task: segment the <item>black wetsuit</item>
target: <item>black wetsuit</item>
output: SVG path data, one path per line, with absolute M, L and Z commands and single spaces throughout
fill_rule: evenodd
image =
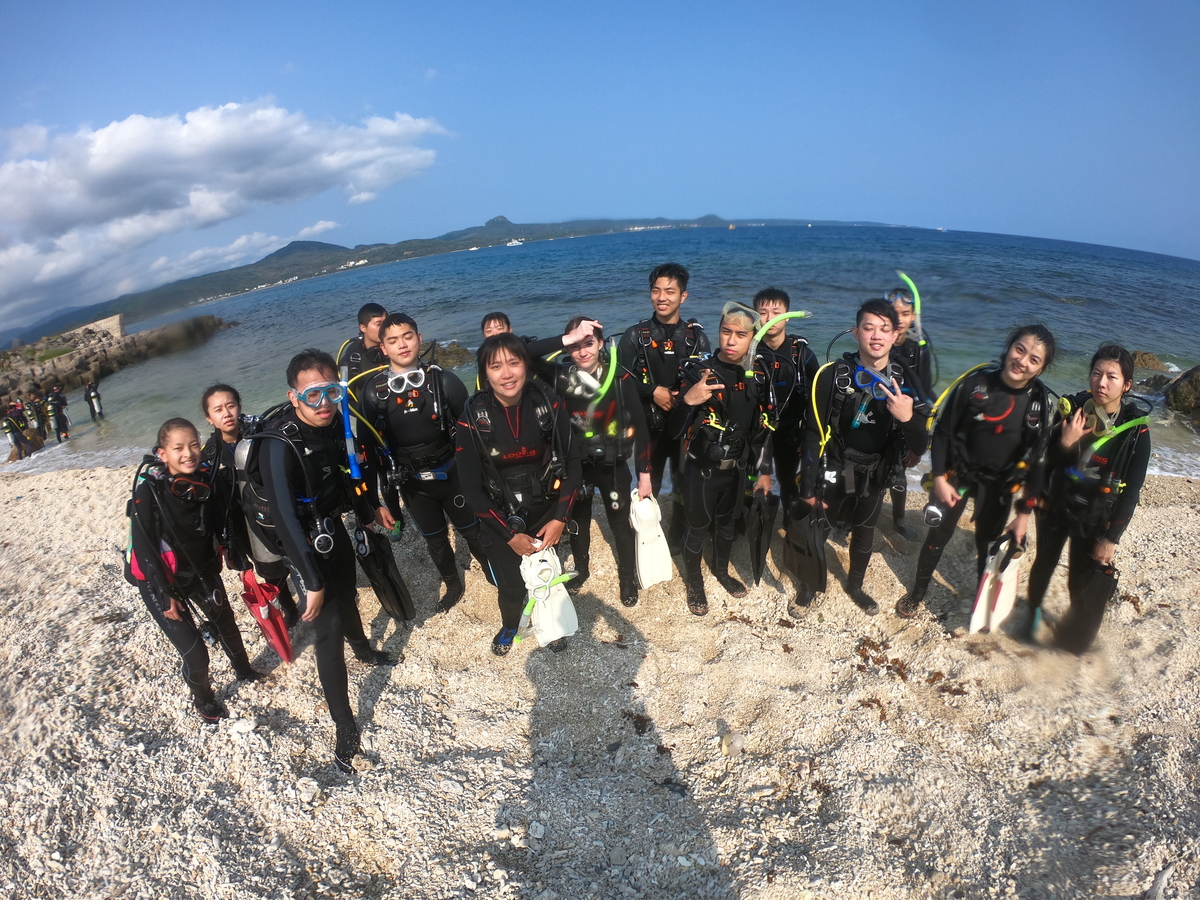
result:
M 815 404 L 820 419 L 810 413 L 804 424 L 804 461 L 801 468 L 800 496 L 826 502 L 830 520 L 849 524 L 851 528 L 850 559 L 846 590 L 852 593 L 861 588 L 873 549 L 874 531 L 882 506 L 883 491 L 889 486 L 889 475 L 904 446 L 922 453 L 927 443 L 926 428 L 928 405 L 915 401 L 912 419 L 900 424 L 888 410 L 886 399 L 879 399 L 854 384 L 854 374 L 860 363 L 858 352 L 846 353 L 818 375 Z M 890 362 L 888 376 L 911 390 L 912 376 L 900 363 Z M 820 450 L 822 428 L 833 428 L 822 457 Z M 814 591 L 817 585 L 804 585 Z
M 346 341 L 340 349 L 337 358 L 337 363 L 339 370 L 343 366 L 347 366 L 349 378 L 353 379 L 361 373 L 387 364 L 387 360 L 382 351 L 381 346 L 367 347 L 362 333 Z M 359 389 L 359 383 L 350 386 L 352 391 L 357 397 Z
M 551 519 L 567 522 L 581 483 L 580 452 L 562 401 L 534 380 L 528 380 L 518 405 L 510 408 L 499 403 L 490 390 L 481 391 L 468 402 L 456 428 L 456 456 L 462 488 L 468 503 L 481 522 L 481 537 L 497 589 L 503 629 L 518 628 L 527 592 L 520 570 L 520 557 L 507 542 L 521 532 L 533 537 Z
M 220 432 L 214 430 L 202 450 L 202 459 L 212 475 L 212 487 L 214 498 L 219 498 L 220 502 L 217 508 L 223 511 L 220 522 L 213 522 L 228 568 L 244 571 L 254 568 L 263 580 L 277 588 L 281 610 L 290 623 L 297 619 L 299 612 L 288 582 L 288 568 L 283 560 L 259 560 L 254 558 L 245 514 L 240 501 L 234 457 L 234 446 L 225 442 Z
M 325 590 L 323 606 L 314 622 L 316 666 L 331 716 L 337 724 L 354 721 L 348 697 L 348 681 L 343 641 L 348 642 L 358 658 L 369 658 L 373 651 L 365 634 L 356 601 L 356 568 L 354 548 L 340 516 L 354 504 L 345 470 L 348 463 L 340 413 L 335 415 L 331 424 L 317 428 L 300 420 L 292 408 L 270 424 L 286 435 L 301 452 L 308 475 L 307 483 L 297 453 L 280 439 L 259 437 L 260 471 L 265 486 L 277 538 L 283 553 L 295 568 L 306 591 Z M 317 520 L 322 520 L 334 543 L 329 555 L 321 555 L 313 548 L 311 537 Z M 315 496 L 305 497 L 308 484 L 312 484 Z
M 69 439 L 69 428 L 66 410 L 68 403 L 67 397 L 61 391 L 52 391 L 47 397 L 45 402 L 48 415 L 53 420 L 57 442 L 61 443 L 65 439 Z
M 931 404 L 935 401 L 936 397 L 933 391 L 933 349 L 926 333 L 923 347 L 915 335 L 914 329 L 910 329 L 904 342 L 895 344 L 891 353 L 891 358 L 903 361 L 916 376 L 915 381 L 920 397 Z M 902 522 L 905 515 L 907 483 L 907 459 L 902 459 L 894 474 L 890 494 L 892 506 L 893 518 L 896 522 Z M 905 458 L 910 454 L 906 447 Z
M 17 459 L 21 459 L 32 454 L 32 447 L 24 435 L 21 425 L 22 416 L 17 411 L 11 411 L 0 418 L 0 426 L 17 452 Z
M 131 506 L 133 553 L 145 580 L 138 580 L 138 588 L 149 613 L 181 655 L 182 675 L 198 704 L 215 701 L 209 678 L 209 654 L 191 608 L 212 623 L 236 672 L 242 674 L 251 670 L 245 647 L 220 576 L 221 566 L 213 520 L 222 514 L 213 500 L 201 501 L 176 496 L 164 471 L 158 467 L 150 469 L 135 490 Z M 181 622 L 166 617 L 172 595 L 191 601 L 183 603 Z M 206 482 L 211 474 L 202 470 L 189 477 Z M 174 572 L 161 555 L 166 552 L 173 557 Z
M 783 508 L 787 509 L 796 498 L 801 456 L 803 425 L 811 405 L 811 390 L 813 381 L 819 368 L 819 362 L 805 339 L 794 335 L 786 335 L 779 347 L 771 350 L 776 412 L 776 429 L 772 437 L 774 467 Z
M 990 546 L 1002 533 L 1011 510 L 1016 487 L 1025 486 L 1021 509 L 1029 510 L 1041 487 L 1044 453 L 1050 430 L 1049 395 L 1038 378 L 1019 390 L 1006 385 L 998 368 L 989 368 L 966 377 L 948 396 L 933 434 L 931 446 L 932 477 L 946 475 L 963 496 L 959 503 L 943 512 L 942 524 L 929 530 L 918 561 L 916 579 L 910 595 L 918 599 L 923 598 L 942 554 L 964 512 L 967 498 L 974 498 L 975 541 L 977 552 L 977 575 L 982 576 Z
M 48 434 L 49 421 L 44 404 L 44 400 L 38 399 L 31 395 L 26 407 L 27 411 L 32 418 L 31 424 L 34 426 L 39 435 L 44 441 Z
M 556 364 L 535 358 L 535 365 L 541 377 L 553 386 L 564 402 L 581 449 L 581 489 L 570 514 L 578 530 L 569 537 L 576 568 L 582 579 L 589 574 L 593 491 L 599 489 L 613 538 L 622 599 L 637 597 L 636 548 L 629 516 L 632 485 L 629 463 L 631 458 L 637 475 L 650 472 L 650 454 L 646 422 L 633 376 L 618 363 L 612 382 L 606 394 L 596 403 L 594 391 L 581 381 L 578 369 L 568 354 Z M 611 358 L 605 353 L 600 367 L 592 378 L 604 386 Z
M 681 378 L 679 400 L 668 420 L 666 434 L 673 440 L 679 440 L 686 457 L 682 488 L 686 525 L 683 550 L 686 577 L 694 590 L 703 583 L 700 568 L 703 541 L 711 527 L 715 531 L 713 545 L 713 571 L 719 578 L 727 575 L 728 563 L 734 537 L 736 513 L 751 481 L 771 471 L 769 433 L 763 421 L 767 391 L 766 378 L 747 379 L 741 365 L 728 363 L 713 354 L 685 365 Z M 711 371 L 716 382 L 726 386 L 699 406 L 689 406 L 682 398 L 693 385 L 708 378 Z
M 1068 583 L 1073 598 L 1099 564 L 1091 556 L 1101 538 L 1118 544 L 1131 519 L 1139 500 L 1151 452 L 1148 424 L 1135 425 L 1093 449 L 1101 439 L 1091 432 L 1085 433 L 1077 448 L 1067 449 L 1061 446 L 1061 422 L 1053 430 L 1047 454 L 1047 490 L 1044 503 L 1037 511 L 1037 553 L 1029 578 L 1029 604 L 1033 608 L 1040 606 L 1066 543 L 1070 539 Z M 1112 424 L 1114 428 L 1146 415 L 1133 402 L 1125 401 Z M 1081 408 L 1091 395 L 1086 391 L 1069 397 L 1073 409 Z
M 660 493 L 668 459 L 671 463 L 673 479 L 678 480 L 680 474 L 679 440 L 667 433 L 667 413 L 653 401 L 654 390 L 659 386 L 675 391 L 680 388 L 681 368 L 685 361 L 709 353 L 710 345 L 702 326 L 694 319 L 682 320 L 674 324 L 662 324 L 655 315 L 627 329 L 619 342 L 619 356 L 621 363 L 634 377 L 636 387 L 642 403 L 650 440 L 652 486 L 656 496 Z M 679 531 L 672 518 L 672 537 L 678 537 Z
M 84 396 L 88 406 L 92 421 L 94 422 L 104 417 L 101 400 L 101 396 L 95 384 L 86 385 Z
M 467 401 L 467 390 L 457 376 L 434 365 L 421 365 L 426 377 L 423 385 L 398 395 L 387 386 L 391 369 L 373 375 L 358 392 L 360 413 L 385 439 L 394 479 L 402 479 L 398 486 L 404 502 L 423 535 L 442 580 L 450 585 L 462 582 L 446 525 L 447 518 L 465 539 L 472 554 L 486 572 L 488 561 L 479 534 L 479 524 L 462 491 L 455 461 L 454 429 Z M 378 442 L 368 429 L 360 426 L 359 435 L 373 456 L 379 453 Z M 381 471 L 387 471 L 381 459 Z

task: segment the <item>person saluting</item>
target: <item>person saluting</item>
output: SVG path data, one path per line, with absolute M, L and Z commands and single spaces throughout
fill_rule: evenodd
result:
M 634 461 L 640 499 L 652 494 L 648 437 L 644 415 L 633 376 L 621 366 L 611 346 L 606 347 L 600 322 L 578 315 L 568 322 L 562 340 L 570 353 L 556 363 L 534 359 L 539 374 L 563 399 L 581 449 L 582 488 L 571 510 L 576 529 L 569 537 L 578 576 L 568 583 L 568 593 L 578 594 L 589 575 L 593 491 L 599 489 L 613 538 L 619 574 L 619 591 L 622 604 L 630 608 L 638 603 L 637 565 L 635 540 L 629 518 L 631 494 L 630 459 Z
M 498 594 L 502 625 L 492 642 L 492 652 L 502 657 L 510 651 L 519 626 L 525 602 L 526 585 L 520 570 L 521 557 L 556 546 L 565 528 L 581 483 L 580 452 L 562 401 L 532 377 L 532 360 L 524 341 L 509 332 L 487 338 L 477 352 L 478 367 L 487 386 L 468 401 L 456 428 L 456 456 L 463 492 L 481 523 L 481 536 Z

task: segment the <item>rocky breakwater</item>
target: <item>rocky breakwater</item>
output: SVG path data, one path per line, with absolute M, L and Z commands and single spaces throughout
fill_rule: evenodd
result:
M 89 381 L 96 381 L 132 364 L 202 343 L 218 331 L 238 324 L 206 315 L 119 338 L 108 332 L 84 328 L 67 335 L 44 339 L 35 344 L 0 354 L 0 404 L 14 399 L 27 398 L 30 391 L 47 392 L 57 383 L 67 389 L 81 387 Z

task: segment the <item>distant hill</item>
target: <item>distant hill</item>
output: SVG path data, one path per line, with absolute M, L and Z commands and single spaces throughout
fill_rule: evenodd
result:
M 393 244 L 360 245 L 353 249 L 316 241 L 295 241 L 252 264 L 189 278 L 93 305 L 64 310 L 29 327 L 0 333 L 0 342 L 6 347 L 14 337 L 27 344 L 47 335 L 53 335 L 102 318 L 123 313 L 130 324 L 206 301 L 235 295 L 259 288 L 332 273 L 341 270 L 478 247 L 492 246 L 513 240 L 530 241 L 648 229 L 745 226 L 751 224 L 804 226 L 877 225 L 881 223 L 816 220 L 727 220 L 712 214 L 695 219 L 675 220 L 662 218 L 612 220 L 602 219 L 546 224 L 516 224 L 500 215 L 479 226 L 453 231 L 436 238 L 408 240 Z

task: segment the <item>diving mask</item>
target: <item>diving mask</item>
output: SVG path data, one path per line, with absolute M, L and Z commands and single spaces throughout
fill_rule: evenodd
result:
M 320 408 L 324 402 L 328 401 L 332 405 L 338 405 L 345 395 L 345 389 L 340 382 L 327 382 L 311 385 L 302 392 L 294 392 L 300 401 L 305 405 L 315 410 Z
M 388 386 L 390 391 L 397 394 L 402 394 L 414 389 L 418 389 L 424 385 L 426 378 L 425 368 L 418 367 L 412 370 L 401 372 L 389 372 L 387 379 Z

